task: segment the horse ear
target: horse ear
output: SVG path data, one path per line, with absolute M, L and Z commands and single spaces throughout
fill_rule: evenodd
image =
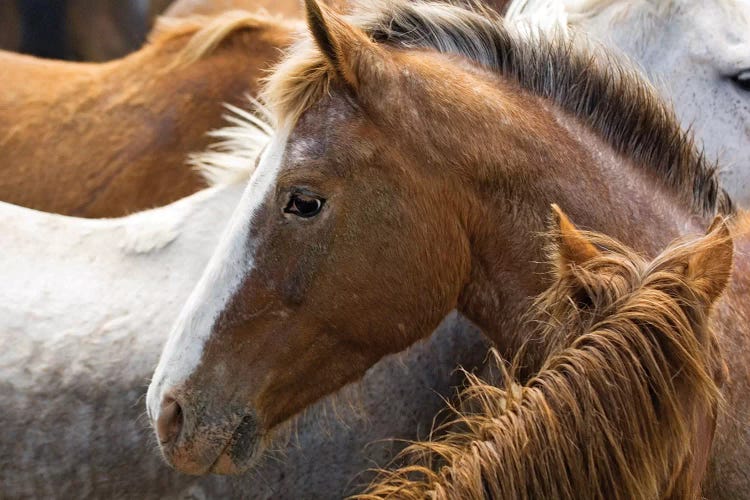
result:
M 558 205 L 552 204 L 553 217 L 557 232 L 559 261 L 560 271 L 568 270 L 571 265 L 581 266 L 593 258 L 599 256 L 601 253 L 574 225 Z
M 705 237 L 697 243 L 695 252 L 689 257 L 686 272 L 692 286 L 703 292 L 708 299 L 709 306 L 715 302 L 722 294 L 726 288 L 730 279 L 733 261 L 733 243 L 729 229 L 725 220 L 720 217 L 716 217 L 710 226 Z
M 374 65 L 364 63 L 363 60 L 369 56 L 374 56 L 380 52 L 374 43 L 360 30 L 350 24 L 327 6 L 319 4 L 317 0 L 305 0 L 307 23 L 317 45 L 331 66 L 343 80 L 347 84 L 355 90 L 359 88 L 364 77 L 363 70 Z

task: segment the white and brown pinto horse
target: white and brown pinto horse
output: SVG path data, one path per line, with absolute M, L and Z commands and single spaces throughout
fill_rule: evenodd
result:
M 565 28 L 582 31 L 610 47 L 616 48 L 638 63 L 666 99 L 671 100 L 683 127 L 692 129 L 702 143 L 709 158 L 720 158 L 722 180 L 729 194 L 741 205 L 750 206 L 750 81 L 750 0 L 515 0 L 509 7 L 509 20 L 530 22 L 546 29 Z
M 317 400 L 360 378 L 376 361 L 425 337 L 454 307 L 478 325 L 509 359 L 527 342 L 521 323 L 530 299 L 549 284 L 542 238 L 550 203 L 556 202 L 584 227 L 605 233 L 651 257 L 682 233 L 699 233 L 716 213 L 731 213 L 731 201 L 720 188 L 714 166 L 701 155 L 670 109 L 633 69 L 562 39 L 527 39 L 506 28 L 500 18 L 447 5 L 397 0 L 374 2 L 356 18 L 345 19 L 307 0 L 311 38 L 297 47 L 271 78 L 266 95 L 280 124 L 233 216 L 230 227 L 174 327 L 148 390 L 147 407 L 167 461 L 179 469 L 193 474 L 242 472 L 255 465 L 279 430 Z M 742 497 L 750 488 L 745 465 L 750 462 L 747 316 L 748 240 L 739 238 L 734 280 L 716 310 L 714 327 L 729 367 L 725 411 L 720 415 L 711 460 L 709 497 Z M 543 349 L 530 344 L 525 373 L 536 371 Z M 706 277 L 689 271 L 687 279 L 699 281 Z
M 4 250 L 0 254 L 0 343 L 4 346 L 0 361 L 0 479 L 3 498 L 212 498 L 225 497 L 262 498 L 338 498 L 353 493 L 373 476 L 360 474 L 374 465 L 385 466 L 402 446 L 392 438 L 409 440 L 426 437 L 439 410 L 464 378 L 453 369 L 459 364 L 475 366 L 482 362 L 484 343 L 479 333 L 457 318 L 445 323 L 431 340 L 403 355 L 384 360 L 344 396 L 319 403 L 297 424 L 292 440 L 281 439 L 274 445 L 279 455 L 243 478 L 193 478 L 169 469 L 154 450 L 155 443 L 143 414 L 142 398 L 169 332 L 162 327 L 175 319 L 202 273 L 238 200 L 260 147 L 268 138 L 250 126 L 225 130 L 217 140 L 235 142 L 232 159 L 238 162 L 237 169 L 213 170 L 222 153 L 214 149 L 204 155 L 203 162 L 219 185 L 167 206 L 120 219 L 90 220 L 54 215 L 0 203 L 0 232 Z

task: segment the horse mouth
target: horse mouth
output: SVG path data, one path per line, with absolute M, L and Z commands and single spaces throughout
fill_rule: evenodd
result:
M 245 472 L 252 464 L 255 460 L 261 440 L 261 435 L 258 431 L 259 427 L 257 418 L 252 413 L 243 417 L 235 429 L 232 435 L 215 460 L 208 469 L 207 473 L 226 475 L 239 474 Z

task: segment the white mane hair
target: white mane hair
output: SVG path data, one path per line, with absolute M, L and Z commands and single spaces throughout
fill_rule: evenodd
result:
M 272 116 L 265 106 L 249 95 L 246 97 L 251 105 L 249 110 L 225 103 L 227 112 L 223 117 L 230 125 L 208 132 L 208 135 L 216 140 L 206 150 L 189 155 L 187 162 L 206 180 L 209 186 L 230 185 L 248 181 L 255 168 L 257 160 L 273 134 L 274 129 Z

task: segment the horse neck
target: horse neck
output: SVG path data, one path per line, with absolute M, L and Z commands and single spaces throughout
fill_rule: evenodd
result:
M 750 292 L 750 261 L 746 257 L 750 252 L 750 233 L 748 233 L 750 219 L 744 214 L 739 216 L 746 221 L 739 220 L 734 229 L 736 233 L 734 238 L 735 252 L 732 278 L 723 298 L 716 306 L 712 319 L 712 326 L 718 338 L 728 370 L 728 378 L 732 383 L 727 385 L 725 395 L 730 406 L 735 405 L 740 399 L 747 399 L 746 395 L 750 393 L 750 383 L 745 376 L 740 383 L 741 374 L 748 373 L 747 362 L 750 357 L 750 339 L 746 333 L 747 329 L 746 325 L 750 322 L 750 301 L 746 300 Z
M 495 175 L 496 189 L 487 189 L 488 179 L 472 179 L 474 185 L 467 196 L 471 206 L 467 224 L 472 250 L 472 268 L 468 283 L 459 298 L 458 308 L 492 338 L 504 355 L 511 356 L 526 339 L 523 332 L 528 331 L 522 323 L 523 312 L 528 309 L 530 298 L 540 293 L 549 283 L 546 250 L 548 241 L 540 235 L 547 229 L 551 203 L 557 203 L 579 227 L 608 234 L 652 258 L 680 234 L 701 232 L 709 222 L 705 218 L 692 215 L 685 202 L 651 171 L 616 153 L 593 132 L 563 112 L 548 107 L 536 117 L 538 131 L 529 143 L 535 150 L 514 156 L 507 146 L 500 144 L 493 154 L 504 163 L 495 165 L 495 171 L 483 174 L 489 176 Z M 501 182 L 509 168 L 521 173 L 510 176 L 523 178 L 512 187 Z

